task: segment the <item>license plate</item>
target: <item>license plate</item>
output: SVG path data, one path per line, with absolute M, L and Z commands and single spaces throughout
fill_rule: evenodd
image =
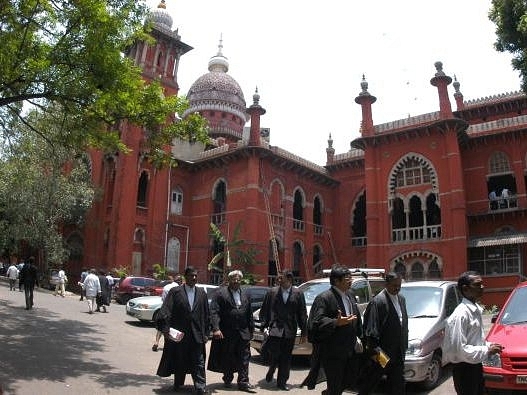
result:
M 519 384 L 527 384 L 527 375 L 518 375 L 516 378 L 516 383 Z

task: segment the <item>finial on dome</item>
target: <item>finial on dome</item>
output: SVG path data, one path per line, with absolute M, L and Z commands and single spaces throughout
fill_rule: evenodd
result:
M 436 71 L 435 76 L 445 76 L 445 73 L 443 71 L 443 63 L 440 61 L 438 61 L 434 63 L 437 73 Z
M 455 88 L 455 92 L 458 93 L 460 93 L 460 84 L 457 79 L 456 75 L 454 73 L 454 78 L 453 87 Z
M 160 0 L 162 1 L 158 4 L 157 8 L 159 8 L 166 9 L 166 5 L 165 0 Z
M 368 88 L 368 83 L 365 78 L 365 76 L 363 73 L 362 77 L 361 86 L 362 90 L 361 94 L 365 94 L 369 92 L 367 90 Z
M 253 103 L 254 105 L 258 105 L 259 104 L 260 96 L 258 93 L 258 89 L 256 85 L 255 93 L 253 95 Z
M 225 73 L 228 72 L 229 66 L 228 59 L 222 54 L 223 47 L 223 43 L 222 34 L 220 34 L 220 38 L 218 46 L 218 53 L 209 60 L 208 69 L 210 71 L 221 72 Z
M 331 133 L 329 133 L 329 137 L 327 141 L 328 143 L 328 148 L 332 148 L 333 146 L 333 141 Z

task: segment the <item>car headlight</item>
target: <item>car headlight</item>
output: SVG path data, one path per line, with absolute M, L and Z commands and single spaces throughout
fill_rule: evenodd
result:
M 406 352 L 407 355 L 417 356 L 421 354 L 423 344 L 421 339 L 413 339 L 408 341 L 408 348 Z
M 141 309 L 148 309 L 151 307 L 147 304 L 138 304 L 137 307 Z
M 483 366 L 490 367 L 500 368 L 502 367 L 502 363 L 500 354 L 491 354 L 493 355 L 489 355 L 483 362 Z

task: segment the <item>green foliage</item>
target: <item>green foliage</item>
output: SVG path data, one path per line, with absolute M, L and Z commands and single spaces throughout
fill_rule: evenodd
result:
M 134 0 L 89 0 L 57 2 L 49 0 L 0 1 L 0 115 L 0 132 L 8 139 L 12 134 L 13 125 L 20 121 L 43 136 L 47 134 L 47 129 L 34 123 L 25 110 L 32 108 L 54 113 L 56 122 L 67 120 L 70 127 L 63 134 L 63 144 L 80 148 L 93 147 L 111 151 L 127 151 L 116 128 L 124 121 L 143 127 L 150 133 L 145 147 L 150 153 L 149 158 L 157 167 L 172 164 L 167 147 L 174 137 L 207 142 L 206 121 L 197 114 L 186 120 L 174 122 L 174 114 L 182 114 L 187 105 L 185 100 L 175 97 L 165 97 L 159 82 L 147 83 L 141 78 L 141 70 L 125 55 L 134 41 L 139 39 L 154 42 L 148 34 L 149 26 L 142 24 L 148 12 L 143 2 Z
M 168 271 L 166 267 L 157 263 L 152 265 L 153 273 L 153 277 L 156 279 L 160 280 L 164 280 L 168 279 Z
M 227 271 L 241 269 L 244 275 L 243 283 L 251 284 L 255 284 L 254 276 L 248 270 L 253 265 L 262 263 L 256 258 L 261 252 L 253 246 L 249 246 L 244 239 L 239 238 L 242 228 L 242 224 L 240 221 L 234 229 L 233 234 L 229 241 L 216 224 L 210 222 L 210 236 L 224 248 L 212 258 L 208 265 L 208 270 L 213 270 L 226 273 Z M 223 261 L 223 267 L 217 265 Z
M 522 87 L 523 91 L 527 92 L 527 3 L 523 0 L 492 0 L 492 5 L 489 14 L 489 19 L 496 24 L 496 30 L 497 40 L 494 45 L 496 49 L 501 52 L 508 52 L 513 55 L 512 64 L 514 69 L 518 70 L 522 78 Z
M 112 270 L 117 276 L 117 277 L 121 278 L 121 279 L 126 277 L 129 276 L 130 270 L 130 268 L 129 267 L 121 266 L 120 267 L 114 268 Z

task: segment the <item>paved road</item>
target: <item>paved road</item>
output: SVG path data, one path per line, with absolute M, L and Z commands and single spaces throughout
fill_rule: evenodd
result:
M 109 314 L 97 313 L 93 315 L 88 315 L 86 302 L 80 302 L 77 296 L 55 297 L 49 291 L 37 290 L 35 296 L 35 308 L 29 311 L 24 310 L 24 293 L 10 291 L 6 283 L 0 281 L 0 395 L 126 394 L 171 394 L 172 378 L 161 378 L 155 375 L 161 353 L 150 350 L 156 330 L 150 325 L 143 324 L 126 316 L 124 306 L 112 303 Z M 308 367 L 305 359 L 294 360 L 290 381 L 292 387 L 291 394 L 317 394 L 326 387 L 324 383 L 318 384 L 314 392 L 297 387 L 307 373 Z M 250 369 L 251 382 L 258 387 L 258 394 L 277 393 L 276 387 L 263 381 L 266 370 L 256 354 L 252 359 Z M 207 372 L 207 381 L 212 394 L 237 394 L 236 388 L 229 390 L 222 388 L 220 374 Z M 434 395 L 449 395 L 454 393 L 450 374 L 446 374 L 440 387 L 428 393 Z M 184 391 L 191 394 L 192 386 L 191 377 L 187 376 Z M 427 394 L 410 385 L 409 394 Z

